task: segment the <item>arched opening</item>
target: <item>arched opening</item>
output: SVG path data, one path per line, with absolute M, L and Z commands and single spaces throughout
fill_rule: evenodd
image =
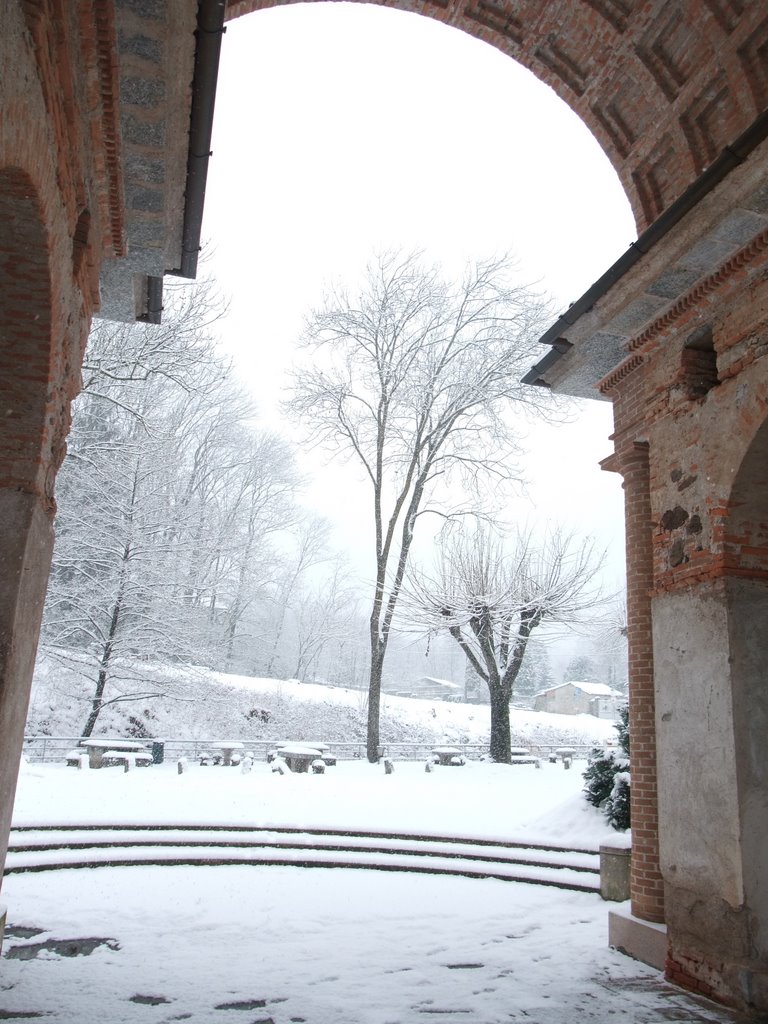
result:
M 713 3 L 699 4 L 656 5 L 638 24 L 632 4 L 610 0 L 590 0 L 586 3 L 558 0 L 543 7 L 535 0 L 525 0 L 513 6 L 480 0 L 457 5 L 446 0 L 385 0 L 383 6 L 415 12 L 455 27 L 490 44 L 521 63 L 552 88 L 587 124 L 614 165 L 631 203 L 639 232 L 655 221 L 699 174 L 749 125 L 765 104 L 766 90 L 761 47 L 762 32 L 756 31 L 738 44 L 735 33 L 742 8 Z M 274 0 L 231 0 L 227 5 L 228 20 L 274 6 Z M 732 45 L 735 51 L 726 71 L 717 52 Z M 742 80 L 737 89 L 729 81 L 731 75 Z
M 766 878 L 766 852 L 768 845 L 768 647 L 765 640 L 768 623 L 768 423 L 767 419 L 757 431 L 738 470 L 729 502 L 730 512 L 726 537 L 728 622 L 731 670 L 735 753 L 740 822 L 745 922 L 751 970 L 765 968 L 768 958 L 768 882 Z

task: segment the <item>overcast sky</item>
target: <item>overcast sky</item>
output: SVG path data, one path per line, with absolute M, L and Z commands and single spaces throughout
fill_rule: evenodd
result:
M 635 240 L 634 222 L 618 178 L 587 128 L 550 90 L 512 60 L 484 43 L 423 17 L 365 4 L 316 3 L 280 6 L 231 22 L 224 36 L 203 233 L 212 254 L 206 265 L 231 301 L 220 334 L 268 423 L 274 423 L 279 389 L 306 311 L 320 299 L 325 280 L 353 280 L 374 250 L 395 246 L 424 249 L 430 259 L 458 272 L 466 259 L 514 251 L 524 277 L 552 295 L 559 311 L 575 299 Z M 620 479 L 599 470 L 597 463 L 611 452 L 611 409 L 608 403 L 584 402 L 577 421 L 559 429 L 541 427 L 530 440 L 529 493 L 509 515 L 557 522 L 596 536 L 610 546 L 610 575 L 617 578 L 623 567 L 623 513 Z M 316 462 L 307 464 L 316 477 L 309 495 L 317 510 L 335 522 L 352 555 L 367 549 L 366 517 L 350 499 L 356 476 L 335 467 L 319 472 Z

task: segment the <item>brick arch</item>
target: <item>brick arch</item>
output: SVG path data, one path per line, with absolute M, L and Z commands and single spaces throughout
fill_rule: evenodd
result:
M 768 582 L 768 410 L 765 410 L 765 418 L 755 432 L 745 451 L 734 480 L 728 504 L 729 512 L 727 531 L 725 541 L 728 564 L 741 575 L 764 576 Z
M 547 84 L 579 115 L 597 139 L 616 170 L 632 206 L 639 234 L 659 217 L 724 149 L 743 133 L 768 104 L 768 76 L 766 58 L 768 47 L 768 19 L 761 4 L 744 4 L 737 0 L 653 0 L 649 3 L 638 0 L 532 0 L 384 0 L 380 5 L 431 17 L 485 41 L 521 63 Z M 277 0 L 227 0 L 228 20 L 276 5 Z
M 0 386 L 0 465 L 2 469 L 1 487 L 37 494 L 45 490 L 45 467 L 41 466 L 41 455 L 45 450 L 48 431 L 48 405 L 50 396 L 52 329 L 52 293 L 49 265 L 49 246 L 44 216 L 33 182 L 27 173 L 18 168 L 0 169 L 0 223 L 3 227 L 0 249 L 0 324 L 3 340 Z
M 741 833 L 741 867 L 746 938 L 741 944 L 749 953 L 742 952 L 741 968 L 753 969 L 755 959 L 764 965 L 768 957 L 768 881 L 765 876 L 765 851 L 768 846 L 768 748 L 764 739 L 768 733 L 768 646 L 764 643 L 768 625 L 768 413 L 755 433 L 737 472 L 730 497 L 727 531 L 725 538 L 727 575 L 725 582 L 738 808 L 738 816 Z

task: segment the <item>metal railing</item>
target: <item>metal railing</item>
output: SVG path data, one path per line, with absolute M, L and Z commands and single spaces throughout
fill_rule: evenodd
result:
M 488 754 L 488 745 L 483 743 L 464 743 L 447 740 L 435 740 L 419 742 L 394 742 L 380 744 L 381 755 L 398 760 L 425 760 L 436 746 L 449 745 L 457 748 L 468 760 L 479 760 Z M 222 739 L 209 738 L 202 739 L 161 738 L 144 740 L 149 751 L 155 750 L 156 759 L 174 762 L 182 758 L 193 761 L 223 745 Z M 82 737 L 27 736 L 24 741 L 23 754 L 31 763 L 66 763 L 68 753 L 77 748 Z M 558 751 L 567 749 L 573 751 L 574 758 L 585 759 L 596 744 L 573 744 L 561 743 L 543 744 L 525 744 L 531 755 L 543 759 L 557 756 Z M 365 740 L 330 742 L 331 753 L 340 760 L 363 760 L 367 757 Z M 249 752 L 258 760 L 266 760 L 267 753 L 286 740 L 242 738 L 243 751 Z M 293 740 L 298 743 L 311 744 L 311 740 Z

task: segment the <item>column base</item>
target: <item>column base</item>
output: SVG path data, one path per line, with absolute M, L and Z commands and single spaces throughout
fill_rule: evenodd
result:
M 610 911 L 608 917 L 609 926 L 608 945 L 662 972 L 665 968 L 667 953 L 667 929 L 665 925 L 645 921 L 632 915 L 629 903 Z
M 2 952 L 2 948 L 5 928 L 6 927 L 7 913 L 7 905 L 0 903 L 0 953 Z

